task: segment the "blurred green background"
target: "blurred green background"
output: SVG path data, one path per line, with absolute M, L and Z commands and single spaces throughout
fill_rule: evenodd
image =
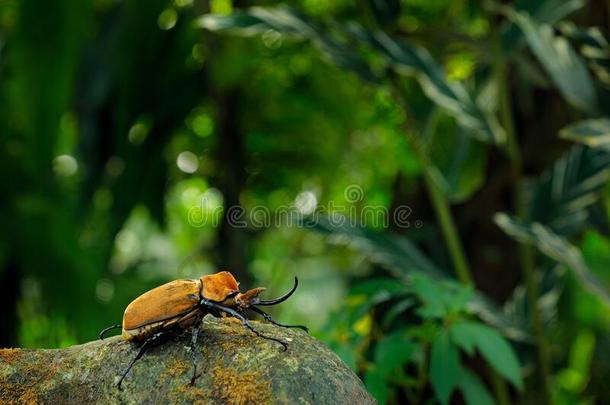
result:
M 0 9 L 0 347 L 63 347 L 95 339 L 101 327 L 120 321 L 125 306 L 142 292 L 169 280 L 228 270 L 246 287 L 267 286 L 267 298 L 289 290 L 294 275 L 302 281 L 296 295 L 272 311 L 278 321 L 308 324 L 313 335 L 327 343 L 361 378 L 380 403 L 535 403 L 580 404 L 610 402 L 610 199 L 610 47 L 608 41 L 610 6 L 604 0 L 521 0 L 510 2 L 455 0 L 318 0 L 249 2 L 233 0 L 58 0 L 54 2 L 3 0 Z M 290 221 L 280 215 L 288 206 L 294 215 Z

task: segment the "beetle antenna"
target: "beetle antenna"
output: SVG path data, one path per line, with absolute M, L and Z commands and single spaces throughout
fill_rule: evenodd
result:
M 102 340 L 103 340 L 106 333 L 111 330 L 119 328 L 121 328 L 123 327 L 119 324 L 115 324 L 105 328 L 99 333 L 99 339 Z
M 255 312 L 260 315 L 266 320 L 272 324 L 278 326 L 288 328 L 298 328 L 304 330 L 305 332 L 309 332 L 308 328 L 306 326 L 302 325 L 287 325 L 276 322 L 270 315 L 259 308 L 258 308 L 254 306 L 247 307 L 254 312 Z
M 266 306 L 275 305 L 280 303 L 286 300 L 294 293 L 297 288 L 298 284 L 298 279 L 295 275 L 294 282 L 295 280 L 294 285 L 290 291 L 283 295 L 275 299 L 271 300 L 261 300 L 257 299 L 253 300 L 252 304 L 255 305 L 261 305 Z

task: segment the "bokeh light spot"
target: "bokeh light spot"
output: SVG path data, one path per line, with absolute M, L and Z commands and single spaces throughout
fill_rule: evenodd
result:
M 55 173 L 59 176 L 68 177 L 73 175 L 77 173 L 78 168 L 78 164 L 76 160 L 73 156 L 69 155 L 60 155 L 55 158 L 53 162 L 53 169 Z
M 189 151 L 182 151 L 178 156 L 176 162 L 178 168 L 182 171 L 190 174 L 196 172 L 199 166 L 199 161 L 197 156 L 193 153 Z
M 178 16 L 176 10 L 172 8 L 168 8 L 161 13 L 158 18 L 158 25 L 161 29 L 165 30 L 169 30 L 173 28 L 177 22 Z

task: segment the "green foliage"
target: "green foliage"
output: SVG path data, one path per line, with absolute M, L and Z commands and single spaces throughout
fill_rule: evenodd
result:
M 544 254 L 569 268 L 588 290 L 600 297 L 608 304 L 610 304 L 610 294 L 603 284 L 589 269 L 580 251 L 566 240 L 549 229 L 538 223 L 534 223 L 529 226 L 520 223 L 504 214 L 498 214 L 495 218 L 496 222 L 505 232 L 521 242 L 533 245 Z
M 610 141 L 610 119 L 606 118 L 600 118 L 580 121 L 560 130 L 560 136 L 565 139 L 584 144 L 592 148 L 597 148 L 608 149 Z
M 52 6 L 38 0 L 0 3 L 0 302 L 3 309 L 0 345 L 57 347 L 93 339 L 101 327 L 118 322 L 125 306 L 135 296 L 165 280 L 193 277 L 223 269 L 231 270 L 246 287 L 258 281 L 272 296 L 285 290 L 294 274 L 302 280 L 298 293 L 275 311 L 281 321 L 308 324 L 361 378 L 380 403 L 558 403 L 609 402 L 606 385 L 610 307 L 609 283 L 610 61 L 606 5 L 580 0 L 518 0 L 513 3 L 390 0 L 274 2 L 244 9 L 239 2 L 217 1 L 80 2 L 63 0 Z M 359 220 L 374 206 L 387 216 L 375 224 Z M 275 221 L 289 207 L 298 213 L 294 218 Z M 243 216 L 230 217 L 232 204 L 243 207 Z
M 509 12 L 509 16 L 520 28 L 524 34 L 529 46 L 546 70 L 566 100 L 575 107 L 586 112 L 596 112 L 597 104 L 593 83 L 585 64 L 572 48 L 568 40 L 560 36 L 554 36 L 552 27 L 545 24 L 538 25 L 526 14 Z
M 451 341 L 447 333 L 440 333 L 432 343 L 432 347 L 430 357 L 430 377 L 432 385 L 441 404 L 448 404 L 450 397 L 453 390 L 457 385 L 461 374 L 461 369 L 458 349 Z

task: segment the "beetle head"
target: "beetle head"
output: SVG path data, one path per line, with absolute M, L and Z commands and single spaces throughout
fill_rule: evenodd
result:
M 239 310 L 243 311 L 255 304 L 255 301 L 258 301 L 258 295 L 267 289 L 263 287 L 259 287 L 247 291 L 244 293 L 240 293 L 236 295 L 235 299 L 235 303 Z

